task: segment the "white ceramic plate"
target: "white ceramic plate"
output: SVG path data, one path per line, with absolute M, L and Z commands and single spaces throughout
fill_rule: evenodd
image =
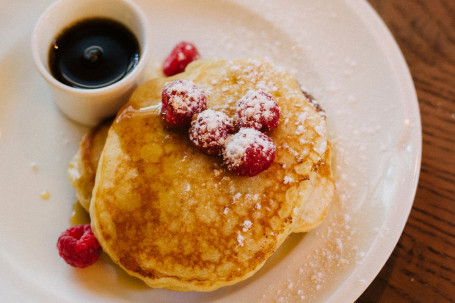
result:
M 3 0 L 0 5 L 0 202 L 0 302 L 268 302 L 352 302 L 361 294 L 378 273 L 397 243 L 412 205 L 419 173 L 421 149 L 421 126 L 416 95 L 408 69 L 398 47 L 382 22 L 365 1 L 357 0 L 208 1 L 192 0 L 147 0 L 137 1 L 151 19 L 155 58 L 161 61 L 174 45 L 181 40 L 194 41 L 205 58 L 267 56 L 291 71 L 305 88 L 318 98 L 327 112 L 330 137 L 335 147 L 334 164 L 338 192 L 327 219 L 317 230 L 305 235 L 292 235 L 276 253 L 254 277 L 237 285 L 209 293 L 182 293 L 145 287 L 140 281 L 130 278 L 104 257 L 93 266 L 83 270 L 71 268 L 60 259 L 55 246 L 58 235 L 70 225 L 69 221 L 76 198 L 66 176 L 67 164 L 78 147 L 78 141 L 86 129 L 66 119 L 55 107 L 48 88 L 34 68 L 30 52 L 30 35 L 35 22 L 51 1 Z M 43 199 L 40 194 L 46 191 L 50 194 L 50 199 Z

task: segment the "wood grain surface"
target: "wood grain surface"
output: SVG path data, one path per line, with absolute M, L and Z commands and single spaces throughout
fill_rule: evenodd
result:
M 455 0 L 368 0 L 386 23 L 399 45 L 410 68 L 417 91 L 422 120 L 423 142 L 422 167 L 416 196 L 411 213 L 403 233 L 393 253 L 383 269 L 357 302 L 455 302 Z

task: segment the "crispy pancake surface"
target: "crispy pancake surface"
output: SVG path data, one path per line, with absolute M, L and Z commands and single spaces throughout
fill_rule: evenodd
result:
M 185 291 L 209 291 L 244 280 L 254 274 L 287 237 L 290 233 L 311 230 L 323 220 L 333 193 L 333 183 L 330 165 L 331 148 L 327 140 L 325 119 L 314 108 L 291 76 L 268 61 L 260 58 L 254 59 L 197 61 L 189 65 L 184 73 L 168 78 L 154 79 L 139 87 L 118 114 L 110 129 L 98 166 L 90 209 L 92 228 L 104 250 L 117 263 L 129 273 L 144 280 L 149 286 Z M 206 155 L 197 150 L 189 140 L 187 130 L 169 129 L 160 117 L 161 92 L 164 84 L 172 79 L 190 79 L 208 93 L 208 108 L 222 111 L 233 118 L 236 102 L 250 89 L 262 89 L 273 95 L 281 109 L 280 125 L 268 134 L 273 140 L 277 148 L 275 161 L 270 168 L 254 177 L 238 177 L 225 169 L 218 158 Z

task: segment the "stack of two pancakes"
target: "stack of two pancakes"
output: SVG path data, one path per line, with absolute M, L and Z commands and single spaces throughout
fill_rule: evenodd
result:
M 120 110 L 115 120 L 92 129 L 82 140 L 78 152 L 70 164 L 69 175 L 80 202 L 90 213 L 92 228 L 105 252 L 128 273 L 141 279 L 150 286 L 186 291 L 209 291 L 244 280 L 256 272 L 291 233 L 310 231 L 322 222 L 335 192 L 331 169 L 331 147 L 327 139 L 325 115 L 321 115 L 311 98 L 303 93 L 296 82 L 289 74 L 261 57 L 253 59 L 196 61 L 189 65 L 185 72 L 169 78 L 154 79 L 137 88 L 126 105 Z M 249 89 L 263 89 L 273 96 L 282 110 L 278 128 L 268 133 L 276 145 L 276 158 L 271 167 L 254 177 L 238 177 L 229 172 L 218 158 L 206 155 L 197 150 L 189 140 L 187 132 L 167 128 L 159 114 L 162 88 L 165 83 L 175 79 L 191 80 L 208 93 L 208 107 L 234 117 L 236 103 Z

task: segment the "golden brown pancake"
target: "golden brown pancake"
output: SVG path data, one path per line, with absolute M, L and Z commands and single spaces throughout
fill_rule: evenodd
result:
M 68 175 L 72 185 L 76 191 L 76 195 L 80 204 L 88 211 L 95 181 L 96 171 L 101 153 L 104 146 L 111 120 L 104 122 L 88 131 L 83 137 L 80 143 L 80 148 L 69 164 Z M 331 156 L 331 151 L 327 151 L 324 156 L 324 163 L 318 171 L 318 178 L 315 183 L 315 187 L 312 192 L 308 202 L 305 204 L 305 208 L 299 222 L 293 232 L 307 232 L 317 227 L 324 220 L 326 211 L 334 195 L 335 187 L 330 172 L 322 173 L 323 169 L 330 170 Z
M 76 191 L 77 198 L 81 205 L 88 211 L 95 181 L 96 172 L 100 156 L 106 140 L 109 127 L 111 126 L 112 120 L 107 120 L 89 130 L 83 137 L 78 151 L 69 164 L 68 175 L 72 185 Z M 305 208 L 297 226 L 293 232 L 307 232 L 317 227 L 324 220 L 326 211 L 334 195 L 335 188 L 331 173 L 331 150 L 327 150 L 317 175 L 319 175 L 309 201 L 305 204 Z M 316 110 L 324 117 L 327 117 L 324 111 L 313 96 L 304 91 L 302 91 L 305 96 Z
M 335 186 L 332 175 L 331 168 L 331 154 L 332 156 L 331 146 L 329 145 L 317 168 L 318 172 L 315 180 L 314 187 L 308 199 L 304 204 L 302 214 L 297 220 L 297 222 L 293 232 L 308 232 L 315 228 L 323 222 L 331 202 L 335 193 Z
M 79 149 L 78 151 L 71 161 L 68 168 L 68 177 L 74 189 L 75 187 L 77 199 L 84 209 L 89 210 L 90 201 L 92 197 L 92 192 L 95 182 L 96 171 L 98 166 L 99 159 L 104 146 L 109 128 L 112 122 L 110 119 L 89 130 L 83 137 L 79 145 Z
M 265 59 L 197 61 L 188 66 L 186 72 L 170 78 L 153 79 L 137 89 L 123 109 L 119 113 L 110 130 L 98 166 L 90 209 L 93 229 L 104 250 L 117 263 L 129 273 L 144 280 L 149 286 L 188 291 L 208 291 L 236 283 L 253 275 L 286 238 L 290 233 L 310 230 L 322 222 L 334 191 L 330 162 L 330 145 L 327 140 L 325 119 L 315 109 L 290 75 Z M 189 140 L 187 132 L 167 128 L 159 115 L 162 86 L 171 79 L 189 79 L 208 92 L 208 108 L 219 110 L 233 117 L 237 100 L 250 89 L 263 89 L 273 95 L 282 111 L 278 128 L 268 133 L 277 147 L 275 161 L 269 169 L 254 177 L 237 177 L 226 170 L 218 158 L 206 155 L 195 149 Z

